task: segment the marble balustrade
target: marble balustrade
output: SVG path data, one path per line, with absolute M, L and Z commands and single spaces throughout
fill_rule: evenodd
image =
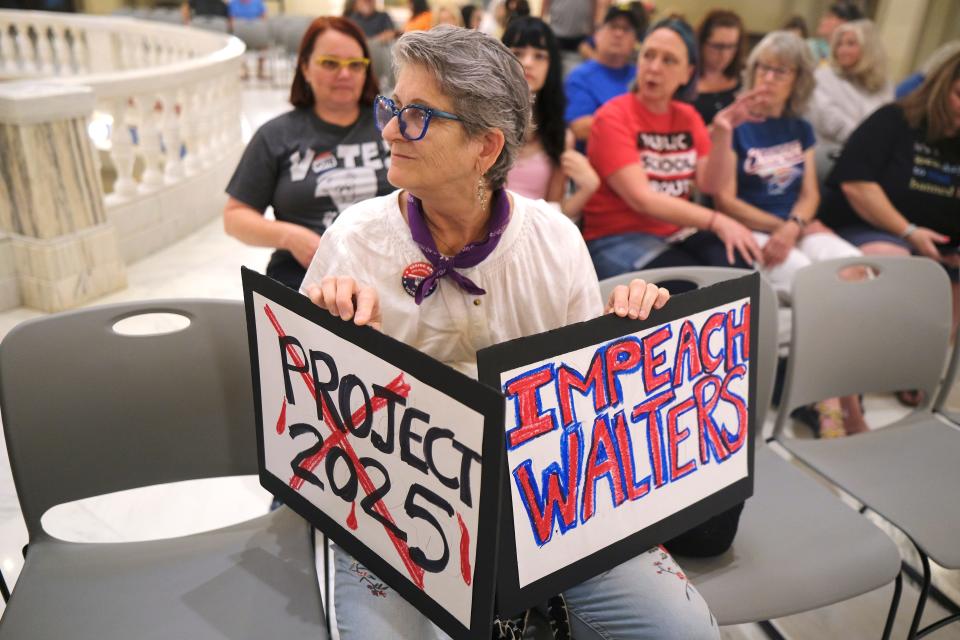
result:
M 177 241 L 220 213 L 225 199 L 223 188 L 241 152 L 239 76 L 243 44 L 231 36 L 131 18 L 0 10 L 0 82 L 0 105 L 0 279 L 0 310 L 22 303 L 49 311 L 69 308 L 124 285 L 124 265 Z M 94 143 L 87 132 L 104 131 Z

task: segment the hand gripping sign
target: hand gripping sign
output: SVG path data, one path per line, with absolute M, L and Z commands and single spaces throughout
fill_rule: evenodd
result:
M 756 355 L 758 274 L 675 297 L 647 321 L 630 321 L 610 316 L 486 348 L 477 354 L 480 379 L 506 395 L 504 487 L 497 590 L 498 608 L 502 613 L 515 613 L 607 570 L 745 500 L 752 494 L 755 373 L 750 356 Z
M 244 270 L 243 275 L 257 417 L 261 484 L 327 535 L 455 639 L 488 639 L 493 613 L 515 614 L 627 560 L 748 498 L 752 491 L 755 376 L 751 358 L 755 354 L 759 276 L 754 275 L 676 297 L 645 322 L 608 316 L 484 349 L 478 353 L 480 383 L 379 332 L 342 321 L 266 277 Z
M 344 322 L 313 305 L 307 298 L 245 268 L 243 278 L 257 417 L 260 477 L 262 485 L 318 528 L 454 638 L 490 638 L 493 611 L 503 439 L 504 398 L 494 390 L 377 331 Z M 370 581 L 373 596 L 386 586 Z

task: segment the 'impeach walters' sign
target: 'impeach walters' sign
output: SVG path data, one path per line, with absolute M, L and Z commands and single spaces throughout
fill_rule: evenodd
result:
M 493 612 L 494 554 L 499 508 L 498 490 L 503 452 L 503 398 L 493 390 L 376 331 L 340 321 L 299 294 L 245 269 L 243 274 L 257 413 L 261 482 L 455 638 L 489 637 Z M 371 581 L 370 589 L 385 588 Z
M 499 605 L 505 612 L 521 609 L 610 568 L 750 496 L 752 489 L 751 391 L 754 387 L 751 340 L 755 334 L 758 275 L 676 297 L 646 322 L 607 317 L 491 347 L 477 354 L 481 379 L 502 390 L 506 397 L 506 479 L 510 500 L 505 500 L 498 580 Z

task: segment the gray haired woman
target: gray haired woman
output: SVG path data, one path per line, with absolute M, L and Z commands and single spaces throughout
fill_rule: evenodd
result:
M 796 271 L 818 261 L 862 255 L 860 251 L 815 218 L 820 198 L 814 155 L 815 136 L 811 124 L 800 116 L 813 91 L 813 63 L 807 45 L 791 31 L 775 31 L 766 35 L 751 51 L 744 74 L 745 89 L 759 89 L 761 98 L 754 104 L 762 121 L 742 124 L 735 129 L 729 154 L 735 161 L 738 173 L 715 195 L 718 208 L 751 229 L 763 255 L 761 271 L 783 297 L 789 297 Z M 820 437 L 835 437 L 866 431 L 866 426 L 857 397 L 847 397 L 839 401 L 835 397 L 817 403 Z
M 395 46 L 397 81 L 393 96 L 376 99 L 376 118 L 392 154 L 388 178 L 399 191 L 349 207 L 324 235 L 300 291 L 341 319 L 369 325 L 469 374 L 476 375 L 475 351 L 489 345 L 589 319 L 603 313 L 596 276 L 583 240 L 574 224 L 549 206 L 503 190 L 504 179 L 524 141 L 530 118 L 529 91 L 518 59 L 498 40 L 478 32 L 446 26 L 404 35 Z M 656 548 L 564 593 L 576 638 L 718 638 L 718 632 L 706 605 L 666 553 Z M 446 637 L 418 611 L 342 550 L 336 549 L 335 606 L 341 638 L 417 639 Z M 617 287 L 607 303 L 607 312 L 643 319 L 668 301 L 668 291 L 636 279 L 628 286 Z

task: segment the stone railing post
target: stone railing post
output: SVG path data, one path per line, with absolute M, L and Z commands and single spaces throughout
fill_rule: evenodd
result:
M 0 179 L 0 230 L 7 235 L 13 253 L 22 300 L 28 306 L 51 312 L 70 308 L 125 286 L 126 277 L 115 230 L 105 214 L 103 193 L 87 128 L 94 105 L 94 92 L 87 87 L 46 82 L 13 82 L 0 85 L 0 154 L 4 159 Z

